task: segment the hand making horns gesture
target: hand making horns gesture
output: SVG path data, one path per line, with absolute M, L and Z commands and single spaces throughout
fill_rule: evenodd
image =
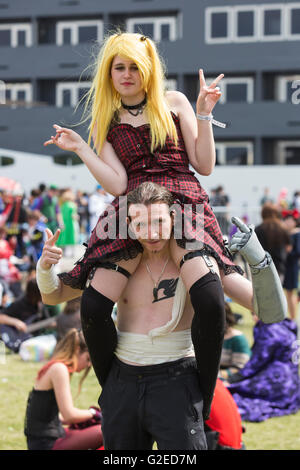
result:
M 204 69 L 200 69 L 199 72 L 200 90 L 197 101 L 196 105 L 196 109 L 198 114 L 206 115 L 210 115 L 215 105 L 221 96 L 220 88 L 216 86 L 224 76 L 224 74 L 218 75 L 212 83 L 208 86 L 205 81 L 203 70 Z

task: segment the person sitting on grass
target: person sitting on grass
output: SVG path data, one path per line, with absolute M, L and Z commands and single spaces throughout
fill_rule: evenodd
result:
M 236 319 L 231 309 L 230 305 L 226 301 L 225 306 L 226 322 L 224 340 L 222 350 L 219 377 L 222 379 L 228 379 L 229 376 L 243 368 L 251 356 L 251 351 L 246 336 L 241 332 L 233 327 L 236 323 Z
M 26 285 L 25 292 L 11 303 L 10 305 L 3 309 L 3 313 L 7 315 L 18 319 L 24 322 L 29 323 L 38 319 L 37 317 L 42 315 L 42 301 L 40 292 L 37 283 L 35 279 L 30 279 Z
M 92 407 L 85 410 L 76 408 L 73 404 L 70 385 L 70 378 L 73 373 L 84 371 L 78 388 L 80 393 L 82 383 L 89 371 L 91 365 L 88 350 L 82 332 L 72 328 L 67 334 L 57 345 L 51 360 L 42 367 L 38 373 L 34 386 L 29 394 L 26 411 L 24 432 L 27 439 L 28 450 L 80 450 L 97 449 L 102 445 L 101 412 L 97 409 Z M 68 428 L 64 428 L 62 424 L 72 425 Z
M 80 308 L 81 298 L 78 298 L 67 301 L 65 306 L 63 310 L 56 318 L 57 336 L 57 341 L 61 340 L 70 329 L 75 328 L 81 328 Z
M 21 332 L 26 332 L 27 330 L 27 325 L 23 321 L 5 314 L 4 313 L 0 313 L 0 325 L 5 325 L 13 327 L 17 330 Z

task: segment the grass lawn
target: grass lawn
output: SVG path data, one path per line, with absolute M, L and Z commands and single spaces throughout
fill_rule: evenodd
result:
M 8 353 L 5 357 L 5 364 L 0 363 L 0 385 L 1 391 L 0 414 L 0 450 L 19 450 L 26 449 L 26 442 L 23 433 L 24 416 L 28 394 L 32 387 L 37 370 L 41 367 L 40 363 L 25 362 L 17 355 Z M 300 450 L 300 411 L 296 414 L 278 418 L 273 418 L 261 423 L 243 423 L 246 429 L 243 439 L 248 450 Z M 92 370 L 84 383 L 80 396 L 73 401 L 80 408 L 87 408 L 98 403 L 99 386 Z M 249 313 L 241 307 L 233 305 L 234 312 L 243 313 L 243 323 L 236 327 L 245 333 L 251 345 L 252 343 L 252 336 L 253 322 Z M 79 377 L 76 373 L 72 379 L 72 389 L 73 397 L 76 396 Z

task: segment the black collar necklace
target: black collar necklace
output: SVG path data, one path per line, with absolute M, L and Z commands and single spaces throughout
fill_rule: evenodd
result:
M 131 115 L 136 116 L 143 113 L 143 111 L 147 102 L 147 98 L 146 94 L 143 100 L 143 101 L 135 105 L 127 105 L 122 102 L 122 99 L 121 101 L 122 107 L 128 111 Z M 136 112 L 133 112 L 133 110 L 136 110 Z

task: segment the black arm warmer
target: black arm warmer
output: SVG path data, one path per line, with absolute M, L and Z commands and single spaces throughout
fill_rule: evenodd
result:
M 109 373 L 113 357 L 113 353 L 117 344 L 117 332 L 111 315 L 114 304 L 114 302 L 99 292 L 90 285 L 89 287 L 84 290 L 81 301 L 81 319 L 82 329 L 95 373 L 102 388 Z

